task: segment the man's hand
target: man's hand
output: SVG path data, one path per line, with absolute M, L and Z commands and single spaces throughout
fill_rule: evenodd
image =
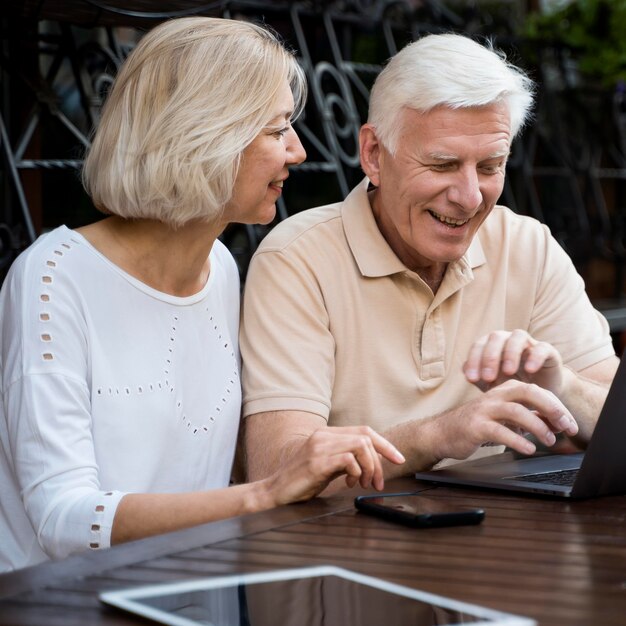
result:
M 507 380 L 514 379 L 529 383 L 534 383 L 560 396 L 563 384 L 563 364 L 559 352 L 549 343 L 537 341 L 522 329 L 513 331 L 495 331 L 482 337 L 473 344 L 463 368 L 467 380 L 485 391 L 499 385 Z
M 525 330 L 495 331 L 478 339 L 472 346 L 463 368 L 466 379 L 485 392 L 485 397 L 460 407 L 459 412 L 477 421 L 463 438 L 468 445 L 464 448 L 473 452 L 486 430 L 493 434 L 487 441 L 508 446 L 522 453 L 532 454 L 536 446 L 525 438 L 524 434 L 531 433 L 542 443 L 550 448 L 555 442 L 555 433 L 562 432 L 570 436 L 576 435 L 578 427 L 570 413 L 557 397 L 563 389 L 565 372 L 560 353 L 549 343 L 537 341 Z M 504 385 L 508 381 L 519 381 L 525 385 Z M 454 428 L 454 424 L 446 424 L 443 428 Z M 450 411 L 454 416 L 458 411 Z
M 570 436 L 578 433 L 578 426 L 569 411 L 552 392 L 537 385 L 514 380 L 509 380 L 486 391 L 483 395 L 456 408 L 424 421 L 421 426 L 426 445 L 432 449 L 435 462 L 444 458 L 465 459 L 486 443 L 507 446 L 523 454 L 535 453 L 536 446 L 523 435 L 528 432 L 547 446 L 552 446 L 556 440 L 555 433 L 563 432 Z

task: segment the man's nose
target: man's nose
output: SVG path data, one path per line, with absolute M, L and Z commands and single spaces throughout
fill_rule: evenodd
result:
M 480 205 L 483 199 L 478 174 L 473 168 L 461 168 L 456 174 L 454 182 L 449 189 L 448 196 L 449 200 L 469 212 L 476 210 Z

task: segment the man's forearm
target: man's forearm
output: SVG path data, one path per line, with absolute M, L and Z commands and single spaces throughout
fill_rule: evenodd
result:
M 579 427 L 579 432 L 573 439 L 576 443 L 585 445 L 589 442 L 608 392 L 609 384 L 588 378 L 566 367 L 564 373 L 563 389 L 560 395 L 562 401 L 567 407 L 575 418 Z
M 266 445 L 264 442 L 260 445 L 247 439 L 245 460 L 246 470 L 246 480 L 249 482 L 263 479 L 275 472 L 286 462 L 296 454 L 298 450 L 306 441 L 306 437 L 297 435 L 293 435 L 290 439 L 285 439 L 278 445 Z M 246 430 L 246 437 L 250 436 Z
M 383 436 L 402 452 L 406 459 L 405 463 L 399 466 L 385 461 L 383 464 L 385 479 L 390 479 L 411 474 L 432 468 L 440 459 L 433 453 L 436 448 L 434 439 L 437 427 L 434 421 L 437 417 L 430 417 L 421 419 L 410 420 L 397 425 L 382 433 Z
M 295 411 L 277 411 L 252 415 L 245 419 L 244 426 L 244 440 L 246 475 L 248 481 L 260 480 L 278 471 L 283 464 L 295 454 L 315 430 L 326 426 L 326 422 L 322 417 L 310 413 Z

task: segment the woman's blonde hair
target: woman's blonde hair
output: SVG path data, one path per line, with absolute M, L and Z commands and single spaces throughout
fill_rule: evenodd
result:
M 286 80 L 292 89 L 295 105 L 294 118 L 300 112 L 306 97 L 306 79 L 295 58 L 268 29 L 243 21 L 203 17 L 191 17 L 164 22 L 144 36 L 121 68 L 103 108 L 101 120 L 85 159 L 82 176 L 85 188 L 99 210 L 126 218 L 146 218 L 158 220 L 176 227 L 194 219 L 214 220 L 218 217 L 231 196 L 242 153 L 275 114 L 273 107 Z

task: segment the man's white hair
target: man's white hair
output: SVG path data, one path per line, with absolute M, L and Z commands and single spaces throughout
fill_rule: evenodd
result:
M 533 83 L 523 71 L 507 61 L 504 54 L 495 51 L 490 42 L 483 46 L 468 37 L 454 34 L 440 34 L 426 36 L 408 45 L 392 58 L 378 77 L 371 91 L 368 122 L 374 126 L 378 138 L 390 153 L 395 153 L 403 108 L 409 108 L 425 112 L 440 106 L 463 108 L 482 106 L 504 101 L 508 106 L 510 116 L 512 137 L 516 136 L 528 118 L 533 101 Z

